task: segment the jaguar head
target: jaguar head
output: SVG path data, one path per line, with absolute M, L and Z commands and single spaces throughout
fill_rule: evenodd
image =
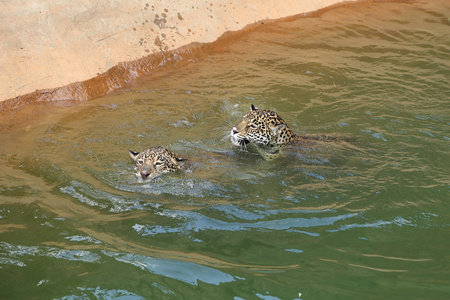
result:
M 161 147 L 154 147 L 141 152 L 136 152 L 129 150 L 130 155 L 135 163 L 136 175 L 142 177 L 142 179 L 153 179 L 161 175 L 161 174 L 173 172 L 181 168 L 181 166 L 185 164 L 186 159 L 180 158 L 178 157 L 171 151 Z
M 290 143 L 293 139 L 294 135 L 285 122 L 277 113 L 269 110 L 257 109 L 252 103 L 251 107 L 251 111 L 244 116 L 242 121 L 235 126 L 231 131 L 231 140 L 233 144 L 242 147 L 249 143 L 259 146 L 278 146 Z

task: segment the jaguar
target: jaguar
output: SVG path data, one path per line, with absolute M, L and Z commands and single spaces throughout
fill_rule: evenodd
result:
M 176 155 L 168 149 L 161 147 L 153 147 L 140 152 L 136 152 L 129 150 L 130 156 L 134 160 L 135 164 L 136 176 L 140 177 L 145 180 L 150 179 L 154 179 L 162 174 L 174 172 L 181 168 L 185 163 L 187 159 L 181 158 Z
M 282 146 L 293 145 L 300 145 L 302 146 L 310 144 L 313 142 L 324 141 L 335 141 L 338 137 L 323 134 L 305 135 L 298 135 L 293 132 L 286 123 L 276 112 L 265 109 L 258 109 L 252 103 L 250 112 L 244 115 L 243 120 L 231 129 L 231 140 L 233 144 L 245 149 L 247 144 L 252 144 L 266 150 L 270 153 L 277 153 Z

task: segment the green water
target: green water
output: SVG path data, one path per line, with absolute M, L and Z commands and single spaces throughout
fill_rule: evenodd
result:
M 16 126 L 1 125 L 0 143 L 0 299 L 450 299 L 449 160 L 450 130 L 450 5 L 444 0 L 430 3 L 350 5 L 312 18 L 262 26 L 215 54 L 195 60 L 181 68 L 167 67 L 109 96 L 83 103 L 61 103 L 36 105 L 1 113 L 2 124 L 14 121 Z M 352 143 L 322 145 L 266 161 L 252 148 L 241 152 L 229 139 L 230 130 L 250 108 L 250 104 L 277 111 L 295 132 L 338 134 L 352 137 Z M 164 146 L 190 161 L 184 170 L 147 183 L 137 179 L 127 149 L 139 151 L 151 146 Z

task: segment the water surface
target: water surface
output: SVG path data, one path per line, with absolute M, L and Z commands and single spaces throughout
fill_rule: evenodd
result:
M 446 299 L 450 298 L 449 250 L 449 156 L 450 6 L 445 0 L 430 3 L 400 4 L 391 3 L 359 4 L 338 8 L 317 16 L 262 26 L 240 37 L 238 41 L 220 45 L 213 54 L 192 59 L 187 65 L 162 69 L 113 94 L 89 102 L 36 104 L 1 113 L 0 159 L 0 299 L 336 299 Z M 250 110 L 250 104 L 277 111 L 295 132 L 336 134 L 352 137 L 352 142 L 313 147 L 268 161 L 251 148 L 244 152 L 231 144 L 228 131 Z M 151 146 L 164 146 L 190 161 L 184 170 L 147 183 L 136 178 L 128 150 L 140 151 Z

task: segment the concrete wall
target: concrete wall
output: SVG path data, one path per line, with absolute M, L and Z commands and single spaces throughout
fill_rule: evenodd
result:
M 184 0 L 76 0 L 2 0 L 0 7 L 0 102 L 12 98 L 43 89 L 52 89 L 72 83 L 90 79 L 106 71 L 121 62 L 134 60 L 151 54 L 172 50 L 194 42 L 206 43 L 214 41 L 225 32 L 238 30 L 249 24 L 262 20 L 279 18 L 314 11 L 341 1 L 337 0 Z

